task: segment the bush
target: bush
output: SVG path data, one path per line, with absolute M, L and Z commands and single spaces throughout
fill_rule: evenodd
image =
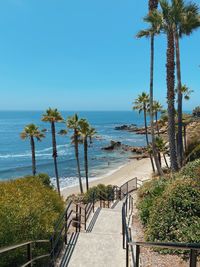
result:
M 197 106 L 193 111 L 192 113 L 194 117 L 200 117 L 200 106 Z
M 192 162 L 190 162 L 185 166 L 184 166 L 178 175 L 181 178 L 186 178 L 186 179 L 190 178 L 200 182 L 200 159 L 198 159 Z
M 180 242 L 199 243 L 200 241 L 200 188 L 198 184 L 194 181 L 190 179 L 186 180 L 182 179 L 179 179 L 170 184 L 162 195 L 161 197 L 157 198 L 154 203 L 154 207 L 151 211 L 146 231 L 146 236 L 148 241 L 161 241 Z
M 104 197 L 102 198 L 108 200 L 113 200 L 114 198 L 114 190 L 112 185 L 105 186 L 104 184 L 99 184 L 99 185 L 92 187 L 85 193 L 84 197 L 84 201 L 85 203 L 92 202 L 94 197 L 94 199 L 95 201 L 100 199 L 100 197 Z
M 13 181 L 4 182 L 0 182 L 0 247 L 12 245 L 31 240 L 44 239 L 48 239 L 51 235 L 53 231 L 55 222 L 56 222 L 60 214 L 64 209 L 64 203 L 63 201 L 54 190 L 44 185 L 39 177 L 27 177 L 25 178 L 17 179 Z M 0 261 L 0 266 L 4 266 L 3 265 Z M 8 262 L 6 266 L 9 266 Z
M 147 182 L 139 189 L 138 194 L 139 200 L 138 198 L 137 206 L 139 210 L 139 215 L 143 225 L 147 225 L 151 211 L 151 208 L 154 207 L 154 203 L 156 199 L 160 196 L 161 196 L 164 191 L 166 186 L 169 181 L 163 178 L 159 179 L 154 179 L 151 181 Z
M 51 181 L 49 176 L 47 174 L 43 173 L 41 173 L 37 174 L 34 178 L 38 178 L 44 185 L 53 189 L 53 186 L 51 185 Z M 30 178 L 30 179 L 34 177 L 29 175 L 24 177 L 25 178 Z
M 195 159 L 199 159 L 200 157 L 200 144 L 199 135 L 197 132 L 197 136 L 192 136 L 192 139 L 188 143 L 187 148 L 185 152 L 186 162 L 190 161 L 194 161 Z

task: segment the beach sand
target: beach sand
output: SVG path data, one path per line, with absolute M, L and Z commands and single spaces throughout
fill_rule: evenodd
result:
M 135 177 L 137 177 L 141 180 L 146 180 L 151 178 L 152 176 L 152 169 L 150 160 L 147 157 L 146 159 L 136 160 L 131 160 L 126 164 L 120 168 L 110 174 L 108 174 L 92 181 L 88 181 L 91 183 L 89 183 L 90 187 L 94 186 L 101 183 L 107 185 L 115 185 L 120 186 L 127 181 Z M 61 193 L 65 200 L 69 195 L 73 194 L 76 194 L 80 192 L 79 187 L 80 186 L 75 186 L 71 187 L 63 188 Z M 84 187 L 84 192 L 85 190 L 85 182 L 83 185 Z

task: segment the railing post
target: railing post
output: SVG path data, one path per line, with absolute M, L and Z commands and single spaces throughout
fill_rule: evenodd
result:
M 127 217 L 127 204 L 128 198 L 126 196 L 125 206 L 126 204 L 125 208 L 126 206 L 126 214 L 125 214 Z
M 30 261 L 32 260 L 32 243 L 28 243 L 27 246 L 27 260 Z M 32 261 L 28 266 L 32 267 Z
M 136 176 L 136 191 L 138 188 L 138 178 Z
M 85 219 L 84 217 L 85 221 L 85 232 L 86 230 L 86 224 L 87 220 L 86 215 L 87 217 L 86 211 L 86 207 L 85 205 L 85 210 L 84 215 Z
M 126 267 L 129 267 L 129 245 L 127 241 L 126 242 Z
M 51 245 L 51 266 L 54 267 L 55 260 L 54 253 L 54 245 L 53 236 L 50 241 Z
M 123 244 L 123 249 L 125 249 L 125 227 L 124 223 L 125 225 L 124 220 L 124 205 L 123 203 L 122 214 L 122 230 Z
M 79 210 L 79 220 L 78 218 L 79 224 L 79 233 L 81 230 L 81 223 L 82 217 L 81 216 L 82 210 L 80 205 Z
M 76 203 L 76 217 L 75 215 L 76 221 L 76 233 L 78 230 L 78 205 Z
M 128 193 L 128 181 L 127 184 L 127 189 L 126 196 Z
M 136 245 L 136 265 L 134 266 L 139 267 L 139 263 L 140 251 L 140 246 L 138 245 Z
M 67 227 L 68 221 L 67 219 L 68 215 L 66 211 L 65 218 L 65 235 L 64 239 L 65 241 L 65 245 L 67 245 L 67 235 L 68 229 Z
M 196 267 L 197 265 L 197 252 L 195 250 L 191 249 L 190 252 L 190 267 Z
M 95 202 L 94 193 L 93 194 L 93 214 L 94 212 Z

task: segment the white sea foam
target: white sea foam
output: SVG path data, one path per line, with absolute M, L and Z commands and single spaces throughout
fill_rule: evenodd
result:
M 29 152 L 24 152 L 26 153 L 18 154 L 0 154 L 0 158 L 4 159 L 13 158 L 28 158 L 32 157 L 32 154 Z M 52 155 L 52 153 L 46 153 L 44 152 L 52 151 L 52 147 L 50 147 L 40 150 L 36 150 L 36 157 L 51 157 Z M 61 148 L 68 148 L 71 146 L 68 144 L 64 145 L 57 145 L 58 155 L 62 156 L 63 155 L 68 155 L 73 153 L 67 149 L 65 150 Z

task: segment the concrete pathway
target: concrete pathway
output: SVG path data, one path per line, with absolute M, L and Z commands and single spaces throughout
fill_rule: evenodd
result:
M 74 246 L 74 250 L 68 265 L 63 266 L 76 267 L 125 267 L 125 250 L 122 249 L 122 226 L 121 209 L 122 203 L 120 202 L 112 209 L 107 209 L 103 208 L 96 211 L 98 214 L 92 227 L 88 227 L 89 231 L 85 233 L 81 232 L 78 237 L 76 244 Z

